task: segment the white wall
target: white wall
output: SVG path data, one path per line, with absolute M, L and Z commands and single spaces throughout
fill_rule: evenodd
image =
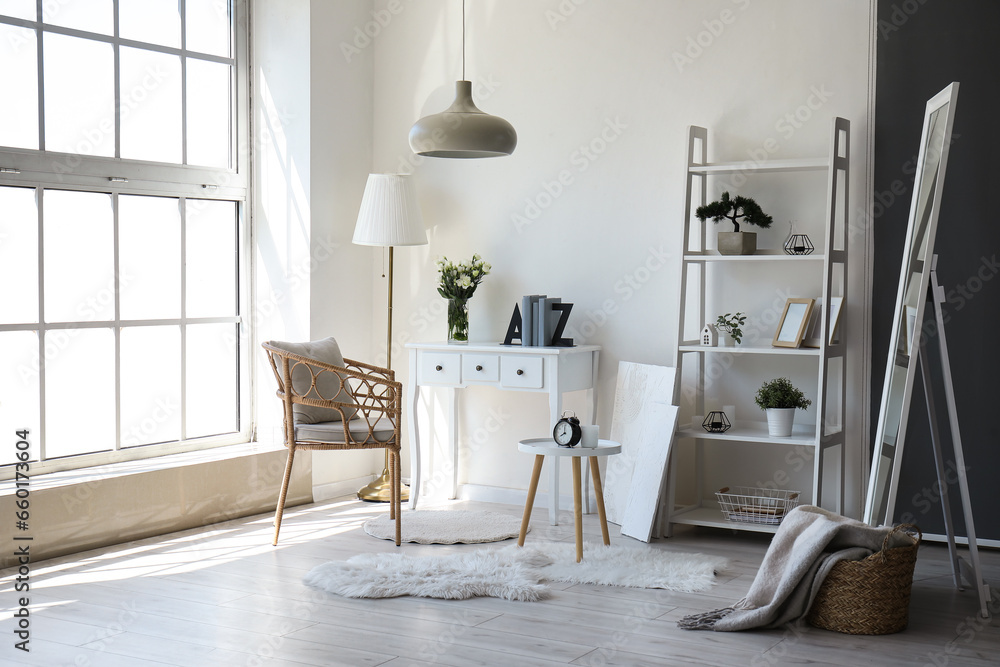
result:
M 428 246 L 397 250 L 393 365 L 406 381 L 404 342 L 442 340 L 447 332 L 433 261 L 442 254 L 458 260 L 478 251 L 495 267 L 470 305 L 473 340 L 500 341 L 517 298 L 526 293 L 548 293 L 576 303 L 573 317 L 576 341 L 602 344 L 599 420 L 607 437 L 618 360 L 670 365 L 676 339 L 679 241 L 683 214 L 686 127 L 691 123 L 711 127 L 712 159 L 741 159 L 771 136 L 779 142 L 777 157 L 821 155 L 828 149 L 830 118 L 837 115 L 853 120 L 852 211 L 864 193 L 868 58 L 868 1 L 858 0 L 819 3 L 788 0 L 681 1 L 677 0 L 474 0 L 468 3 L 467 72 L 480 107 L 513 122 L 520 142 L 512 157 L 487 160 L 420 159 L 410 153 L 406 134 L 417 117 L 445 109 L 461 72 L 461 3 L 449 0 L 377 0 L 368 14 L 380 24 L 362 57 L 374 52 L 371 171 L 414 172 L 430 242 Z M 547 404 L 542 396 L 471 388 L 460 395 L 461 443 L 468 448 L 459 481 L 524 490 L 528 475 L 527 463 L 513 451 L 517 439 L 547 432 Z M 774 247 L 784 238 L 786 213 L 801 210 L 804 195 L 775 181 L 759 181 L 750 193 L 776 216 L 776 228 L 761 235 L 761 245 Z M 374 355 L 384 354 L 384 284 L 377 254 L 369 268 L 371 281 L 356 298 L 374 304 L 370 328 Z M 848 431 L 853 448 L 852 476 L 858 493 L 865 381 L 852 364 Z M 356 103 L 357 80 L 334 58 L 326 61 L 333 81 L 352 81 L 326 111 L 332 120 Z M 853 262 L 848 316 L 863 306 L 863 261 Z M 357 183 L 357 202 L 368 168 L 349 150 L 344 174 Z M 817 107 L 789 136 L 778 123 L 810 101 Z M 325 322 L 339 317 L 333 301 L 313 300 L 313 316 Z M 328 26 L 331 45 L 361 26 L 348 20 Z M 862 331 L 852 327 L 850 346 L 857 361 L 862 350 Z M 492 434 L 482 428 L 493 411 L 504 424 Z M 569 396 L 566 407 L 583 411 L 583 397 Z M 851 250 L 864 249 L 864 238 L 856 238 Z M 314 231 L 319 218 L 313 196 Z M 820 185 L 817 212 L 825 195 Z
M 353 44 L 356 29 L 372 20 L 370 0 L 336 1 L 312 0 L 310 28 L 311 51 L 310 102 L 311 156 L 311 230 L 314 241 L 311 281 L 311 339 L 336 336 L 345 357 L 370 361 L 377 350 L 372 341 L 374 304 L 371 282 L 367 279 L 376 257 L 371 249 L 351 244 L 359 206 L 372 159 L 373 113 L 373 46 L 343 50 L 341 43 Z M 383 452 L 313 452 L 313 480 L 318 498 L 363 486 L 356 480 L 382 470 Z
M 253 313 L 259 340 L 306 340 L 310 334 L 310 299 L 309 262 L 313 238 L 310 232 L 310 75 L 309 0 L 256 0 L 253 7 L 254 180 L 253 225 L 255 240 L 255 307 Z M 281 414 L 280 403 L 274 398 L 275 380 L 262 350 L 254 347 L 253 354 L 258 363 L 258 436 L 263 440 L 280 439 Z
M 373 56 L 370 48 L 346 60 L 331 36 L 331 29 L 348 40 L 353 25 L 362 25 L 371 12 L 371 0 L 327 2 L 319 0 L 256 0 L 254 10 L 255 179 L 254 226 L 256 238 L 256 318 L 259 340 L 306 340 L 335 335 L 347 357 L 371 358 L 372 303 L 368 274 L 373 263 L 369 252 L 350 244 L 357 208 L 371 161 Z M 319 498 L 369 480 L 379 460 L 372 452 L 336 453 L 318 451 L 311 456 L 314 493 Z M 281 440 L 281 404 L 274 396 L 275 380 L 262 352 L 255 350 L 258 363 L 258 437 L 262 440 Z M 308 456 L 298 466 L 308 466 Z

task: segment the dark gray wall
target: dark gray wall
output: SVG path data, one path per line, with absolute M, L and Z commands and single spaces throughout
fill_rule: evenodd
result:
M 945 307 L 946 331 L 977 532 L 979 538 L 1000 539 L 1000 490 L 995 477 L 1000 468 L 1000 292 L 1000 102 L 1000 55 L 992 35 L 1000 20 L 1000 3 L 990 0 L 879 0 L 875 135 L 875 187 L 872 398 L 872 442 L 877 421 L 917 155 L 926 101 L 954 80 L 960 82 L 954 127 L 935 248 L 940 258 L 938 275 L 949 296 Z M 914 391 L 895 520 L 912 520 L 926 532 L 943 533 L 923 392 Z M 949 440 L 946 446 L 953 514 L 962 516 Z M 965 535 L 964 521 L 958 520 L 958 534 Z M 939 339 L 932 336 L 929 342 L 936 348 Z

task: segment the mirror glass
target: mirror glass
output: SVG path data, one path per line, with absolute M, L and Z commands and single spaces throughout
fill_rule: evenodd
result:
M 954 82 L 927 103 L 905 249 L 902 265 L 881 406 L 872 459 L 872 467 L 865 510 L 865 521 L 873 526 L 892 523 L 906 429 L 906 419 L 909 411 L 921 333 L 919 326 L 923 319 L 932 261 L 933 247 L 938 215 L 938 201 L 943 183 L 958 84 Z

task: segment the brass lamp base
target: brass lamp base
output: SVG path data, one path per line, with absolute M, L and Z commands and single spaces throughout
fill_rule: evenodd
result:
M 380 476 L 364 487 L 357 492 L 357 496 L 360 500 L 370 502 L 391 502 L 391 498 L 392 492 L 390 475 L 388 469 L 384 468 Z M 401 483 L 401 502 L 409 500 L 409 488 L 405 485 Z

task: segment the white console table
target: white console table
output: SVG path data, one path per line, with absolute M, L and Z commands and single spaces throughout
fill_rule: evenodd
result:
M 447 440 L 452 468 L 450 498 L 457 497 L 459 458 L 456 433 L 455 389 L 471 386 L 490 386 L 512 391 L 541 392 L 549 394 L 550 422 L 538 430 L 538 435 L 547 436 L 562 413 L 562 394 L 570 391 L 587 390 L 591 407 L 590 424 L 596 419 L 597 396 L 596 391 L 600 345 L 583 345 L 572 347 L 522 347 L 518 345 L 482 344 L 413 343 L 405 345 L 410 351 L 410 360 L 406 407 L 411 453 L 410 508 L 415 510 L 421 488 L 421 452 L 417 411 L 421 387 L 439 387 L 448 390 L 448 435 Z M 552 465 L 549 497 L 550 523 L 556 526 L 559 507 L 559 481 L 558 466 Z M 512 452 L 517 445 L 512 441 Z

